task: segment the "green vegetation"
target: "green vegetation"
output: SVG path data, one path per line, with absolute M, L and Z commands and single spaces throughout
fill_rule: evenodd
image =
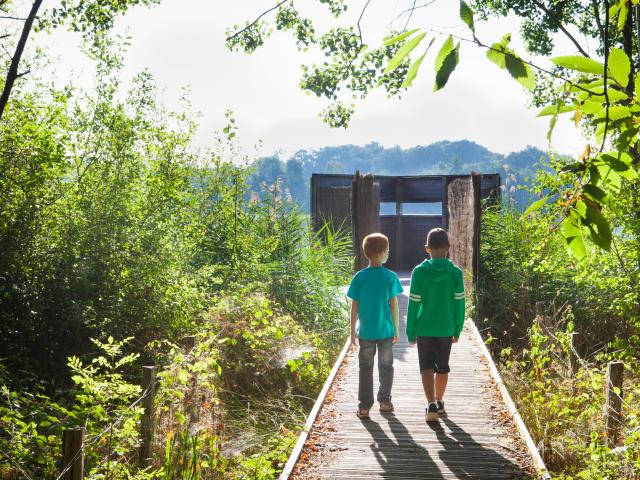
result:
M 232 140 L 234 132 L 232 115 L 226 133 L 210 151 L 197 151 L 190 146 L 196 125 L 190 112 L 170 112 L 157 105 L 153 79 L 143 71 L 131 86 L 121 85 L 117 49 L 108 42 L 93 48 L 99 62 L 95 91 L 59 90 L 40 80 L 14 90 L 0 125 L 0 276 L 0 477 L 5 478 L 56 478 L 60 470 L 62 430 L 74 426 L 86 427 L 86 468 L 89 478 L 133 479 L 274 478 L 284 461 L 346 335 L 345 306 L 338 288 L 346 283 L 351 270 L 350 243 L 335 232 L 324 232 L 322 243 L 310 229 L 307 218 L 287 199 L 279 183 L 264 188 L 258 200 L 249 193 L 264 187 L 249 183 L 251 172 Z M 141 366 L 157 364 L 159 381 L 156 405 L 158 426 L 151 467 L 139 467 Z M 180 342 L 185 335 L 196 335 L 196 350 L 186 351 Z M 222 159 L 221 151 L 234 153 Z
M 634 213 L 631 191 L 638 187 L 637 180 L 618 196 L 609 198 L 607 214 L 613 224 L 613 248 L 610 253 L 588 243 L 585 261 L 576 261 L 559 230 L 560 217 L 553 207 L 525 214 L 519 212 L 509 204 L 490 209 L 484 214 L 481 250 L 481 282 L 478 290 L 480 327 L 484 329 L 496 357 L 501 359 L 503 374 L 520 411 L 554 478 L 617 479 L 637 479 L 640 465 L 640 432 L 638 402 L 640 391 L 640 320 L 638 313 L 638 270 L 635 257 L 639 248 L 638 222 Z M 624 361 L 623 413 L 618 444 L 627 448 L 617 452 L 606 446 L 604 415 L 606 363 L 612 360 Z M 548 165 L 552 170 L 539 171 L 534 190 L 557 195 L 571 178 L 571 173 L 562 173 L 563 161 L 553 160 Z M 539 300 L 546 303 L 546 319 L 537 322 L 534 306 Z M 578 353 L 581 359 L 575 373 L 571 373 L 569 357 Z M 571 334 L 578 331 L 577 353 L 571 351 Z

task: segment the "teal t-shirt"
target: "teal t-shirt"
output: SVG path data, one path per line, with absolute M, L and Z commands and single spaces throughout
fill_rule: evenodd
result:
M 348 297 L 358 302 L 358 321 L 357 332 L 359 337 L 366 340 L 379 340 L 392 338 L 395 334 L 389 301 L 403 292 L 403 288 L 397 275 L 383 266 L 377 267 L 368 267 L 356 273 L 352 280 L 347 293 Z

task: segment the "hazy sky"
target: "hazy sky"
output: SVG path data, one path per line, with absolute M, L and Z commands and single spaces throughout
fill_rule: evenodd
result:
M 298 52 L 290 33 L 276 32 L 267 44 L 251 55 L 228 52 L 224 40 L 226 29 L 235 23 L 241 24 L 274 4 L 274 0 L 163 0 L 161 5 L 151 8 L 135 8 L 118 23 L 118 30 L 127 31 L 133 37 L 124 72 L 125 80 L 147 67 L 160 86 L 162 103 L 176 108 L 184 86 L 190 87 L 192 106 L 202 114 L 198 143 L 208 144 L 212 133 L 225 125 L 224 110 L 235 110 L 241 144 L 249 152 L 260 139 L 262 143 L 258 153 L 264 155 L 279 151 L 289 152 L 302 148 L 318 148 L 326 145 L 361 144 L 376 141 L 388 146 L 410 147 L 442 140 L 471 139 L 494 151 L 505 153 L 533 145 L 546 150 L 548 118 L 535 119 L 535 111 L 527 109 L 527 95 L 513 79 L 486 59 L 484 51 L 470 44 L 462 45 L 459 65 L 444 90 L 433 94 L 433 59 L 444 37 L 436 42 L 411 89 L 398 98 L 390 98 L 378 91 L 365 100 L 357 102 L 357 111 L 348 129 L 330 129 L 317 116 L 328 101 L 305 94 L 299 87 L 300 64 L 323 60 L 318 52 Z M 36 41 L 49 46 L 54 55 L 60 55 L 61 63 L 55 69 L 62 80 L 72 75 L 77 83 L 90 85 L 91 66 L 78 50 L 78 36 L 59 32 L 52 35 L 41 34 Z M 408 3 L 404 0 L 374 0 L 363 18 L 364 42 L 376 47 L 389 28 L 389 21 Z M 458 17 L 458 1 L 440 0 L 414 16 L 413 24 L 469 35 Z M 513 32 L 515 50 L 524 53 L 518 34 L 518 21 L 508 18 L 478 25 L 477 34 L 486 44 L 498 41 L 505 32 Z M 584 142 L 568 117 L 558 122 L 552 146 L 557 151 L 573 154 L 582 149 Z M 297 7 L 317 20 L 317 31 L 324 31 L 336 22 L 316 0 L 298 0 Z M 360 12 L 365 0 L 348 0 L 350 14 L 341 23 L 350 23 Z M 563 54 L 573 53 L 571 46 L 563 43 L 560 48 Z

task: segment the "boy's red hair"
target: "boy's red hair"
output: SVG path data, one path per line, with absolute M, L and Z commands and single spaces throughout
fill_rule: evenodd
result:
M 370 260 L 377 257 L 382 254 L 388 249 L 389 243 L 388 238 L 384 234 L 380 233 L 373 233 L 366 236 L 363 241 L 362 246 L 366 258 Z

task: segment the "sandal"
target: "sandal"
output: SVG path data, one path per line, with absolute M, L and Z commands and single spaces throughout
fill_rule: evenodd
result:
M 361 419 L 368 419 L 370 418 L 369 411 L 370 410 L 364 409 L 358 409 L 356 413 L 357 417 Z
M 379 411 L 383 413 L 390 413 L 394 411 L 394 407 L 392 403 L 389 400 L 388 402 L 384 402 L 380 403 L 380 406 Z

